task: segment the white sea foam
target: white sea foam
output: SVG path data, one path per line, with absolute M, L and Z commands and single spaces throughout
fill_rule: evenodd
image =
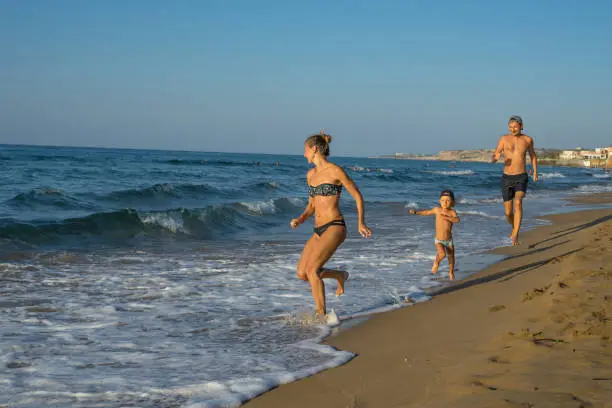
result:
M 357 166 L 353 166 L 349 168 L 356 172 L 368 172 L 366 173 L 373 172 L 377 172 L 389 174 L 395 173 L 393 169 L 381 168 L 367 167 Z
M 497 198 L 490 197 L 492 198 L 486 198 L 481 201 L 486 204 L 493 203 L 503 203 L 504 201 L 505 200 L 501 197 L 497 197 Z
M 467 169 L 465 170 L 446 170 L 432 171 L 431 173 L 443 175 L 458 176 L 470 175 L 474 175 L 476 173 L 472 170 Z
M 273 200 L 265 200 L 267 201 L 249 202 L 244 202 L 238 203 L 242 206 L 245 207 L 248 211 L 259 215 L 270 214 L 274 214 L 278 212 L 278 209 L 275 204 Z
M 160 226 L 175 233 L 179 231 L 184 233 L 184 223 L 180 213 L 178 212 L 173 212 L 169 213 L 165 212 L 160 212 L 158 213 L 146 213 L 142 214 L 138 213 L 140 220 L 145 224 L 152 224 Z
M 190 398 L 185 407 L 192 408 L 204 408 L 237 407 L 246 401 L 272 388 L 310 376 L 318 372 L 344 364 L 353 358 L 355 354 L 345 351 L 339 351 L 329 347 L 309 341 L 296 344 L 297 347 L 306 350 L 311 350 L 318 353 L 330 355 L 330 360 L 320 365 L 291 372 L 281 372 L 269 374 L 264 377 L 251 377 L 232 380 L 224 383 L 218 382 L 211 382 L 189 390 Z M 181 389 L 182 393 L 186 391 Z
M 583 185 L 576 188 L 575 191 L 579 193 L 590 194 L 597 193 L 608 192 L 612 191 L 612 182 L 611 184 L 603 185 Z
M 483 211 L 471 210 L 463 211 L 465 210 L 457 210 L 457 213 L 462 216 L 465 215 L 472 215 L 477 216 L 494 219 L 504 219 L 504 216 L 497 216 L 489 214 Z
M 16 402 L 30 401 L 31 406 L 52 400 L 57 405 L 83 404 L 116 406 L 141 405 L 164 398 L 184 406 L 221 406 L 236 405 L 273 387 L 346 362 L 353 356 L 317 343 L 330 329 L 311 324 L 288 325 L 287 320 L 278 316 L 297 310 L 312 310 L 312 298 L 309 290 L 294 275 L 302 245 L 274 246 L 252 244 L 248 252 L 233 251 L 231 257 L 207 259 L 207 253 L 186 253 L 179 257 L 143 252 L 136 254 L 112 254 L 109 258 L 93 259 L 84 265 L 69 264 L 80 273 L 61 276 L 43 272 L 46 289 L 61 281 L 63 285 L 85 284 L 89 291 L 101 297 L 91 306 L 88 295 L 51 295 L 55 312 L 23 317 L 19 325 L 5 330 L 25 333 L 43 329 L 49 337 L 38 351 L 47 350 L 45 364 L 24 368 L 31 371 L 31 384 L 37 383 L 38 395 L 18 388 L 12 393 Z M 343 320 L 405 306 L 428 298 L 421 289 L 410 282 L 421 282 L 422 288 L 439 283 L 420 280 L 428 274 L 434 252 L 429 238 L 421 243 L 420 236 L 432 237 L 432 231 L 414 232 L 414 237 L 371 241 L 377 251 L 363 252 L 364 241 L 349 237 L 329 266 L 350 270 L 351 278 L 346 282 L 346 295 L 338 299 L 332 295 L 337 285 L 333 280 L 327 285 L 329 309 L 334 308 Z M 116 369 L 130 378 L 129 385 L 142 391 L 139 398 L 111 380 Z M 63 381 L 72 391 L 105 384 L 101 392 L 70 392 L 54 382 L 50 373 L 62 373 Z M 12 359 L 19 358 L 20 353 L 32 353 L 30 347 L 14 350 Z M 10 381 L 16 370 L 0 375 L 0 381 Z M 258 374 L 252 373 L 252 367 L 269 367 Z M 168 383 L 167 378 L 182 378 L 179 384 Z M 264 344 L 273 354 L 257 352 Z M 110 260 L 129 260 L 136 256 L 137 262 L 110 262 Z M 205 380 L 212 375 L 219 376 L 215 381 Z M 194 360 L 198 362 L 196 371 L 192 370 Z M 205 367 L 214 367 L 214 375 Z M 145 378 L 137 373 L 148 372 Z M 413 245 L 423 245 L 424 251 Z
M 542 173 L 538 176 L 543 179 L 561 178 L 565 178 L 566 176 L 558 172 L 554 172 L 552 173 Z
M 290 203 L 296 206 L 303 206 L 307 203 L 306 202 L 303 198 L 295 197 L 290 197 L 287 199 L 291 202 Z
M 479 204 L 479 201 L 475 199 L 468 198 L 462 197 L 456 202 L 459 204 L 463 204 L 472 205 Z

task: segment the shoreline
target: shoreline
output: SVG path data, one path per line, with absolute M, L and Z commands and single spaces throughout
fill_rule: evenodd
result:
M 612 354 L 606 347 L 611 346 L 606 310 L 611 306 L 608 298 L 599 299 L 598 310 L 587 314 L 600 316 L 581 322 L 588 327 L 581 336 L 567 327 L 557 328 L 582 308 L 554 311 L 580 297 L 579 293 L 551 301 L 546 295 L 561 296 L 573 287 L 584 287 L 593 264 L 609 265 L 612 257 L 606 254 L 612 246 L 612 209 L 585 210 L 575 207 L 572 212 L 538 217 L 551 221 L 552 225 L 539 226 L 522 234 L 522 245 L 518 247 L 501 247 L 485 252 L 506 257 L 462 280 L 429 291 L 432 300 L 372 315 L 329 336 L 321 343 L 338 349 L 352 352 L 357 355 L 345 364 L 272 389 L 245 403 L 246 407 L 308 407 L 314 404 L 324 407 L 369 406 L 460 406 L 531 406 L 519 401 L 559 401 L 549 406 L 580 406 L 564 404 L 582 400 L 577 391 L 566 401 L 562 390 L 570 385 L 569 379 L 557 378 L 574 373 L 576 364 L 583 367 L 585 355 L 596 353 L 611 366 Z M 602 380 L 579 381 L 586 402 L 612 401 L 612 377 L 601 372 L 601 367 L 590 368 L 591 376 Z M 532 356 L 542 365 L 532 373 L 534 378 L 546 377 L 549 366 L 558 368 L 553 381 L 539 381 L 544 385 L 528 388 L 523 377 L 535 364 L 525 356 Z M 612 194 L 577 197 L 573 200 L 577 205 L 612 204 Z M 567 361 L 568 367 L 547 360 L 552 351 L 566 355 L 571 344 L 574 358 Z M 610 269 L 600 265 L 604 278 L 609 280 Z M 589 259 L 582 259 L 580 253 L 587 251 L 594 253 Z M 590 333 L 594 330 L 589 321 L 597 326 L 599 337 Z M 577 343 L 587 351 L 576 355 Z M 536 312 L 528 306 L 541 302 Z M 594 293 L 605 288 L 589 288 Z M 550 288 L 569 288 L 566 292 Z M 572 269 L 569 275 L 562 271 Z

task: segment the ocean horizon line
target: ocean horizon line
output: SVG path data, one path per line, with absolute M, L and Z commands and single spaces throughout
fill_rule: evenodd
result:
M 302 155 L 298 153 L 274 153 L 252 152 L 230 151 L 215 151 L 192 149 L 185 149 L 134 147 L 119 147 L 88 145 L 72 145 L 50 144 L 12 143 L 0 143 L 0 147 L 4 146 L 11 147 L 42 148 L 61 148 L 80 149 L 84 150 L 91 149 L 95 149 L 117 151 L 151 151 L 166 152 L 189 153 L 222 154 L 239 154 L 250 155 L 273 156 L 280 156 L 301 157 Z M 344 158 L 371 159 L 383 159 L 392 158 L 398 156 L 410 159 L 416 159 L 434 157 L 439 156 L 439 152 L 435 153 L 405 152 L 395 152 L 391 153 L 382 153 L 362 155 L 351 155 L 333 154 L 333 157 Z M 483 151 L 494 150 L 494 147 L 487 148 L 482 147 L 480 148 L 446 149 L 442 151 Z M 548 147 L 539 147 L 535 150 L 557 150 L 561 151 L 566 149 L 562 148 Z M 435 161 L 438 159 L 431 159 Z

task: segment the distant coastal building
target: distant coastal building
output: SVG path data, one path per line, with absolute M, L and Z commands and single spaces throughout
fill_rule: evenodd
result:
M 581 158 L 585 160 L 589 160 L 606 159 L 607 155 L 599 148 L 595 150 L 583 150 L 579 153 Z
M 570 163 L 572 162 L 576 164 L 580 163 L 585 167 L 602 167 L 606 165 L 612 155 L 612 147 L 599 147 L 592 150 L 577 147 L 576 149 L 570 150 L 563 150 L 559 155 L 560 160 Z
M 593 150 L 581 150 L 579 153 L 585 167 L 602 167 L 606 166 L 609 156 L 612 151 L 610 148 L 605 148 L 601 147 Z
M 559 158 L 563 160 L 573 160 L 579 158 L 579 152 L 576 150 L 565 150 L 560 153 Z

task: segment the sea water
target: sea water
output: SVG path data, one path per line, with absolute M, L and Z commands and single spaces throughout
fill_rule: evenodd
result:
M 306 161 L 302 156 L 23 146 L 0 146 L 0 404 L 18 407 L 200 407 L 233 406 L 276 386 L 346 362 L 354 355 L 319 344 L 331 329 L 312 318 L 313 301 L 309 285 L 296 277 L 296 265 L 305 242 L 312 235 L 312 219 L 293 231 L 288 222 L 302 213 L 307 202 Z M 358 235 L 354 200 L 345 190 L 340 205 L 347 221 L 348 237 L 327 266 L 350 272 L 345 296 L 335 298 L 336 282 L 326 282 L 328 304 L 343 320 L 393 308 L 428 299 L 427 289 L 447 283 L 447 262 L 443 262 L 436 280 L 430 271 L 434 255 L 434 218 L 408 215 L 411 208 L 433 208 L 442 189 L 453 188 L 461 222 L 454 227 L 458 279 L 464 278 L 496 259 L 477 253 L 510 243 L 499 187 L 502 167 L 494 164 L 332 157 L 357 184 L 366 201 L 366 221 L 374 236 L 366 241 Z M 530 184 L 524 207 L 524 229 L 544 223 L 537 216 L 561 210 L 568 195 L 612 191 L 609 175 L 600 170 L 540 167 L 540 182 Z

